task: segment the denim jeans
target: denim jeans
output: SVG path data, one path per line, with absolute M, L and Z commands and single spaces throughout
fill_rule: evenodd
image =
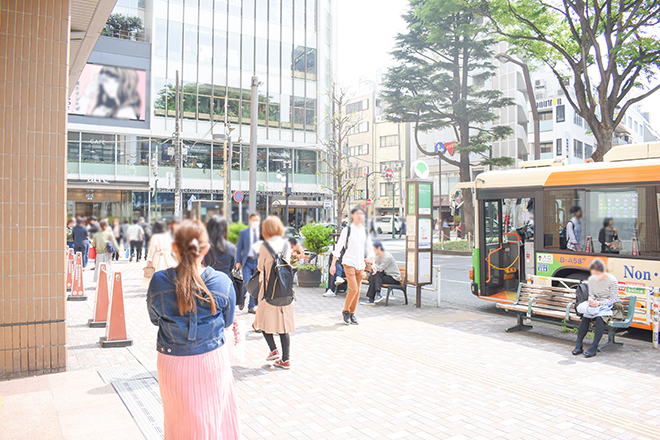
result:
M 336 262 L 335 265 L 336 270 L 335 275 L 330 275 L 329 278 L 328 285 L 328 289 L 336 293 L 336 286 L 335 282 L 337 277 L 341 277 L 344 278 L 345 276 L 344 270 L 342 266 L 339 262 Z
M 243 278 L 244 282 L 243 295 L 247 294 L 247 289 L 246 291 L 245 286 L 250 279 L 253 273 L 257 266 L 257 259 L 248 259 L 242 269 Z M 252 296 L 248 294 L 249 300 L 248 309 L 252 309 L 256 307 L 257 302 Z

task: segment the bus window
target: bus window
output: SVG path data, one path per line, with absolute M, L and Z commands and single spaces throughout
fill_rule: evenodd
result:
M 544 193 L 544 220 L 543 243 L 545 249 L 560 250 L 560 234 L 567 224 L 571 217 L 570 211 L 572 206 L 582 206 L 584 197 L 585 190 L 565 189 L 559 190 L 546 190 Z
M 503 232 L 517 233 L 522 242 L 533 241 L 534 237 L 534 198 L 506 198 L 502 200 L 503 228 Z

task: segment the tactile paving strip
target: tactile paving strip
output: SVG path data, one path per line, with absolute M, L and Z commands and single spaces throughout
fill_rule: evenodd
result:
M 164 419 L 162 401 L 160 395 L 158 382 L 148 370 L 142 366 L 131 366 L 99 370 L 99 374 L 105 383 L 111 383 L 129 411 L 144 436 L 148 440 L 164 440 Z

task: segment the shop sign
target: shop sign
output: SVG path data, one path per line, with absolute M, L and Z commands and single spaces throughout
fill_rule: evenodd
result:
M 562 103 L 561 98 L 555 98 L 553 99 L 544 100 L 540 101 L 537 101 L 537 109 L 538 109 L 555 106 L 556 105 L 561 105 Z
M 102 184 L 108 184 L 110 183 L 106 178 L 98 176 L 99 175 L 93 175 L 93 176 L 87 179 L 87 183 Z

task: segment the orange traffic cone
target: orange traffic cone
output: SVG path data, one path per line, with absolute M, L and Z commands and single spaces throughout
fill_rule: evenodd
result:
M 77 252 L 76 255 L 73 269 L 71 293 L 66 300 L 73 301 L 86 301 L 87 297 L 85 294 L 83 284 L 83 275 L 82 256 L 82 252 Z
M 592 239 L 591 236 L 588 236 L 587 238 L 585 252 L 588 253 L 592 253 L 593 251 Z
M 113 286 L 110 301 L 110 306 L 108 310 L 107 321 L 105 336 L 100 338 L 99 342 L 102 348 L 131 346 L 134 342 L 127 337 L 124 306 L 122 281 L 120 273 L 113 273 Z
M 108 280 L 106 263 L 101 263 L 99 269 L 100 273 L 96 291 L 96 296 L 94 310 L 94 318 L 88 320 L 88 326 L 94 328 L 101 328 L 106 327 L 106 321 L 108 314 L 109 299 L 108 290 Z
M 638 238 L 634 237 L 632 239 L 632 246 L 631 255 L 636 256 L 638 256 L 639 255 L 639 251 L 637 239 Z
M 68 292 L 72 289 L 74 268 L 75 257 L 74 254 L 73 249 L 69 248 L 66 252 L 67 266 L 67 284 L 66 286 Z

